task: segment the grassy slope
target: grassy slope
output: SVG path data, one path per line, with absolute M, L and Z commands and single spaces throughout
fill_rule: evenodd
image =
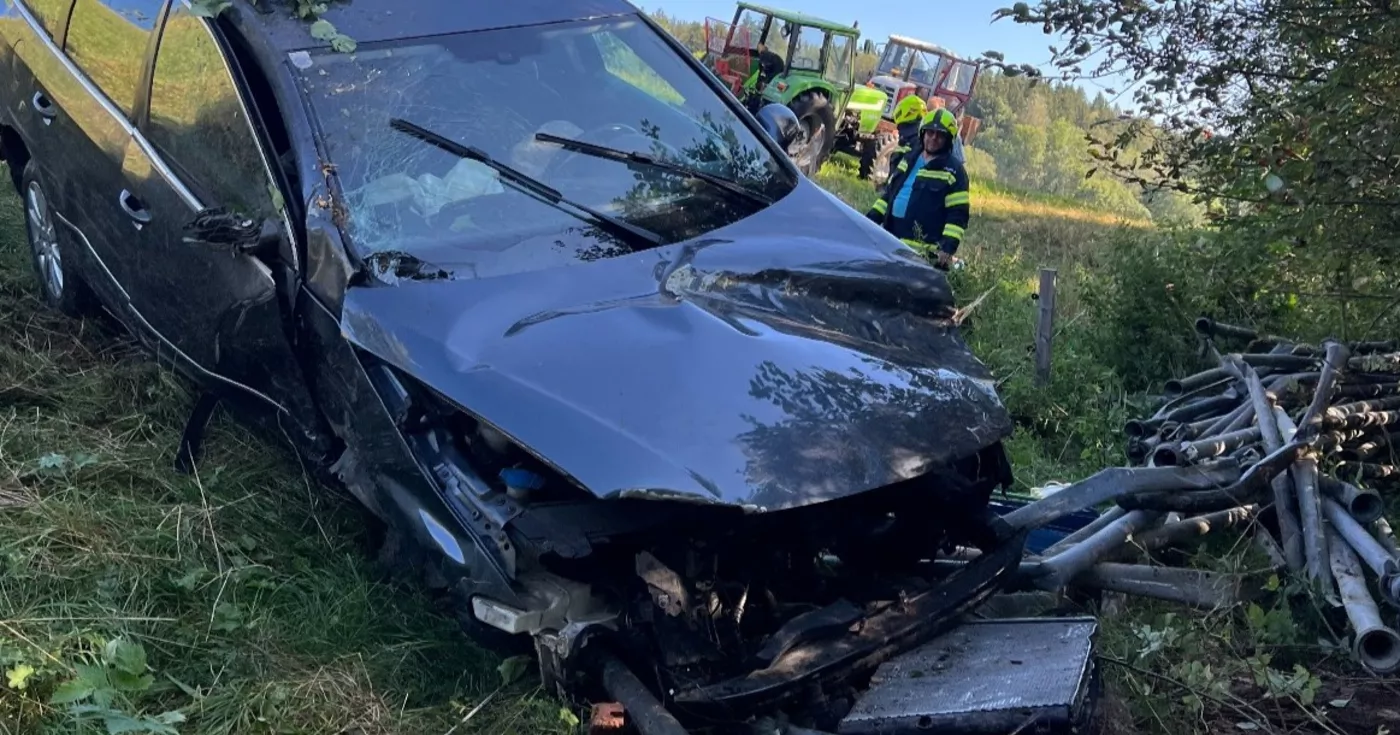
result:
M 182 384 L 99 323 L 67 320 L 43 309 L 34 292 L 19 201 L 7 192 L 0 200 L 0 566 L 0 663 L 9 684 L 21 678 L 24 689 L 0 686 L 0 734 L 34 733 L 43 723 L 63 733 L 88 731 L 47 702 L 51 692 L 114 637 L 143 643 L 155 679 L 125 710 L 131 714 L 182 708 L 188 719 L 180 732 L 217 733 L 295 732 L 444 733 L 498 685 L 497 663 L 461 636 L 454 622 L 433 612 L 429 599 L 376 582 L 359 536 L 355 506 L 309 485 L 288 455 L 224 421 L 214 429 L 197 479 L 179 475 L 170 465 L 190 396 Z M 536 732 L 561 728 L 558 705 L 521 684 L 486 707 L 456 732 Z
M 1126 218 L 1121 215 L 1091 209 L 1068 200 L 1016 191 L 999 186 L 972 181 L 973 219 L 987 217 L 996 222 L 1014 218 L 1021 219 L 1028 217 L 1070 221 L 1109 227 L 1123 225 L 1138 228 L 1150 228 L 1151 222 Z M 869 183 L 856 178 L 856 160 L 839 152 L 817 177 L 816 181 L 854 207 L 862 211 L 875 199 L 876 191 Z

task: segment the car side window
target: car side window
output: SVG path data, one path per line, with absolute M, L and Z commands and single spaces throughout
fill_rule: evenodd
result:
M 208 206 L 222 206 L 249 216 L 264 217 L 275 216 L 268 174 L 238 92 L 219 45 L 204 20 L 182 5 L 171 8 L 157 50 L 149 100 L 149 121 L 145 132 L 148 140 L 180 174 L 192 191 Z
M 144 68 L 145 51 L 165 0 L 77 0 L 70 19 L 65 40 L 65 51 L 74 62 L 99 88 L 102 92 L 126 114 L 131 114 Z
M 35 17 L 51 38 L 58 37 L 58 31 L 67 23 L 69 12 L 73 4 L 73 0 L 23 0 L 23 4 Z

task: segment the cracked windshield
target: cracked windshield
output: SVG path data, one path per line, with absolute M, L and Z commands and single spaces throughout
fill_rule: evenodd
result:
M 346 228 L 359 254 L 401 253 L 450 271 L 456 277 L 482 277 L 593 260 L 696 237 L 746 217 L 787 192 L 795 183 L 720 98 L 652 29 L 637 21 L 621 20 L 511 29 L 361 46 L 355 54 L 294 55 L 327 141 L 348 210 Z M 499 175 L 491 164 L 503 165 L 525 176 Z M 426 143 L 423 133 L 436 134 L 450 143 Z M 652 158 L 652 163 L 626 159 L 628 153 Z

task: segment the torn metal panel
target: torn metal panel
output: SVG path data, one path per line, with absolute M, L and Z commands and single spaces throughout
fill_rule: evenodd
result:
M 650 553 L 643 551 L 636 556 L 636 573 L 646 582 L 655 603 L 667 616 L 679 616 L 691 608 L 691 601 L 683 580 L 672 570 Z
M 968 456 L 1008 435 L 1012 424 L 985 368 L 948 321 L 954 309 L 947 283 L 937 271 L 858 244 L 764 236 L 711 244 L 698 250 L 668 247 L 592 262 L 584 270 L 557 268 L 478 279 L 403 283 L 391 288 L 353 288 L 347 293 L 341 328 L 349 340 L 430 386 L 600 497 L 660 496 L 773 511 L 837 498 L 908 479 Z M 690 256 L 681 269 L 668 267 L 683 254 Z M 768 226 L 746 221 L 747 230 Z
M 329 214 L 314 208 L 308 220 L 307 256 L 308 264 L 307 272 L 303 274 L 307 291 L 327 309 L 335 313 L 340 313 L 346 288 L 353 274 L 353 269 L 341 240 L 329 220 Z
M 770 637 L 753 658 L 761 666 L 771 666 L 778 658 L 798 645 L 826 638 L 835 638 L 846 631 L 862 617 L 862 609 L 848 600 L 841 599 L 823 608 L 812 610 L 794 617 Z

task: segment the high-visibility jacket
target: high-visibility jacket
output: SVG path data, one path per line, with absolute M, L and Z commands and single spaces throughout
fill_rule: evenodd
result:
M 963 166 L 957 162 L 950 149 L 931 158 L 918 170 L 904 217 L 895 218 L 892 206 L 922 151 L 917 148 L 905 154 L 895 166 L 881 196 L 865 215 L 899 238 L 933 244 L 949 254 L 955 253 L 962 241 L 970 218 L 970 202 L 969 181 Z
M 919 118 L 897 126 L 898 138 L 897 146 L 891 154 L 888 169 L 892 175 L 900 160 L 904 158 L 914 146 L 918 145 L 920 122 Z

